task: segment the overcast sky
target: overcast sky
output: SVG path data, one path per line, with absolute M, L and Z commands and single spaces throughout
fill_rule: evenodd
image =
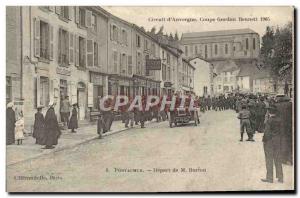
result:
M 113 7 L 103 7 L 104 9 L 117 16 L 123 19 L 139 26 L 143 26 L 146 30 L 150 30 L 154 25 L 158 31 L 160 25 L 164 25 L 164 32 L 170 33 L 178 31 L 180 37 L 183 32 L 194 32 L 209 31 L 230 29 L 249 28 L 257 32 L 261 36 L 265 33 L 266 26 L 281 26 L 289 21 L 293 21 L 293 7 L 125 7 Z M 196 22 L 189 22 L 184 21 L 178 22 L 170 22 L 166 21 L 164 22 L 152 21 L 162 18 L 166 20 L 170 17 L 179 18 L 179 19 L 192 18 L 197 18 Z M 234 22 L 220 22 L 216 21 L 212 22 L 204 21 L 200 21 L 200 18 L 204 19 L 213 19 L 217 20 L 218 16 L 220 18 L 229 18 L 227 17 L 238 19 Z M 257 18 L 257 21 L 238 21 L 239 17 L 246 18 Z M 269 21 L 261 21 L 260 17 L 269 17 Z

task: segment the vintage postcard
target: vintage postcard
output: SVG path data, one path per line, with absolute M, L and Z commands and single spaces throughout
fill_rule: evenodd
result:
M 294 48 L 294 16 L 295 10 L 294 6 L 211 7 L 189 6 L 150 7 L 144 6 L 6 6 L 6 192 L 174 192 L 295 191 L 294 132 Z

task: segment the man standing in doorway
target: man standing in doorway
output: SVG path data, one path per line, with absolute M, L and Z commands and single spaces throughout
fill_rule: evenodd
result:
M 62 120 L 64 128 L 68 127 L 69 122 L 70 112 L 71 105 L 69 100 L 69 96 L 65 96 L 65 97 L 62 101 L 60 110 L 62 118 Z

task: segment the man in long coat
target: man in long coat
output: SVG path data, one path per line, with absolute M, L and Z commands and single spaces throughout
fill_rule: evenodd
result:
M 6 117 L 6 143 L 7 145 L 14 144 L 15 140 L 15 121 L 16 123 L 15 113 L 13 109 L 13 103 L 11 102 L 7 104 Z
M 263 182 L 266 182 L 273 183 L 273 167 L 275 163 L 276 173 L 276 177 L 280 183 L 283 183 L 283 178 L 282 161 L 280 153 L 281 131 L 281 126 L 282 124 L 280 119 L 277 115 L 278 113 L 277 109 L 275 105 L 271 105 L 269 108 L 269 118 L 266 123 L 263 139 L 265 156 L 267 173 L 266 175 L 266 179 L 262 179 Z
M 291 102 L 289 97 L 285 96 L 277 101 L 275 104 L 277 108 L 279 113 L 278 117 L 279 117 L 282 123 L 281 132 L 281 154 L 283 162 L 283 163 L 288 164 L 292 164 L 293 162 L 293 126 L 292 119 L 293 115 L 292 108 L 292 102 Z
M 45 138 L 46 140 L 45 133 L 45 120 L 43 115 L 41 111 L 42 109 L 42 107 L 38 107 L 37 109 L 38 111 L 35 115 L 34 125 L 33 132 L 33 136 L 36 140 L 36 144 L 43 145 L 45 145 Z
M 61 133 L 58 123 L 54 108 L 55 104 L 54 102 L 50 102 L 49 105 L 50 106 L 48 110 L 47 111 L 45 118 L 45 122 L 46 138 L 46 145 L 45 149 L 52 149 L 55 147 L 52 145 L 57 145 L 58 143 L 58 138 L 60 137 Z

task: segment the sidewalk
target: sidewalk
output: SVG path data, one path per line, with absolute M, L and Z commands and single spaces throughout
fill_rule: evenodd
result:
M 35 139 L 31 136 L 25 137 L 22 145 L 6 145 L 6 165 L 8 166 L 12 165 L 29 160 L 40 157 L 40 156 L 56 152 L 67 149 L 72 148 L 76 146 L 93 140 L 98 138 L 99 136 L 97 133 L 97 124 L 92 124 L 90 125 L 85 125 L 78 129 L 76 133 L 71 133 L 70 130 L 62 130 L 62 134 L 58 141 L 58 145 L 53 149 L 41 149 L 45 146 L 35 144 Z M 125 128 L 123 121 L 114 121 L 110 132 L 103 134 L 103 138 L 109 135 L 120 132 L 130 129 L 131 128 Z M 156 121 L 147 122 L 147 125 L 152 123 Z M 136 128 L 141 126 L 139 124 L 133 127 Z

